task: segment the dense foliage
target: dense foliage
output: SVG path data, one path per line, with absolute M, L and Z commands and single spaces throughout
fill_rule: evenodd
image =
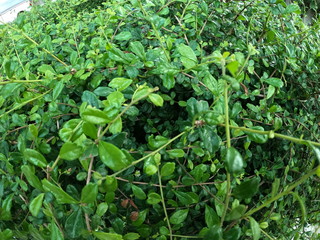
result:
M 282 0 L 229 1 L 165 0 L 148 0 L 70 1 L 58 0 L 19 15 L 15 23 L 0 26 L 0 239 L 136 239 L 223 239 L 227 240 L 248 239 L 317 239 L 316 233 L 305 230 L 305 226 L 319 222 L 320 144 L 319 64 L 320 28 L 317 19 L 308 27 L 303 21 L 298 3 L 287 4 Z

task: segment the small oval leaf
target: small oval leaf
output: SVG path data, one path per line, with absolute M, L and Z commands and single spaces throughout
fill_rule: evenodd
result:
M 47 162 L 45 158 L 42 154 L 37 151 L 33 149 L 28 148 L 27 150 L 26 148 L 23 154 L 26 160 L 28 160 L 28 161 L 36 166 L 41 167 L 45 167 L 47 166 Z

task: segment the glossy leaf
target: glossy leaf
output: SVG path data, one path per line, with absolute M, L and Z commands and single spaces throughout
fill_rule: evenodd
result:
M 33 149 L 28 148 L 24 150 L 23 154 L 26 160 L 28 160 L 28 161 L 36 166 L 40 167 L 44 167 L 43 168 L 47 166 L 47 162 L 45 158 L 42 154 L 37 151 Z
M 82 154 L 83 153 L 83 149 L 75 143 L 67 142 L 63 144 L 60 150 L 59 157 L 62 159 L 68 160 L 70 161 L 78 159 Z
M 102 162 L 108 167 L 114 171 L 119 171 L 126 167 L 130 165 L 131 162 L 123 152 L 113 144 L 102 141 L 100 141 L 99 144 L 99 155 Z
M 123 240 L 122 236 L 118 234 L 112 233 L 99 232 L 93 231 L 95 232 L 92 232 L 95 237 L 100 240 Z
M 67 218 L 65 224 L 65 229 L 69 237 L 70 236 L 72 238 L 78 238 L 81 234 L 84 228 L 84 221 L 83 214 L 81 208 L 78 208 L 78 209 L 72 212 Z
M 98 185 L 94 183 L 89 183 L 82 189 L 81 196 L 81 203 L 92 203 L 96 200 L 98 192 Z
M 240 239 L 241 235 L 241 228 L 237 226 L 238 227 L 235 227 L 228 231 L 223 233 L 223 239 L 226 240 L 236 240 Z
M 227 151 L 225 159 L 225 166 L 227 170 L 230 174 L 234 174 L 237 175 L 243 172 L 244 168 L 244 163 L 243 159 L 241 155 L 235 148 L 231 147 L 227 149 Z
M 82 126 L 83 133 L 87 136 L 92 137 L 90 138 L 95 139 L 97 138 L 97 134 L 98 130 L 95 125 L 89 122 L 85 122 Z
M 178 51 L 181 55 L 181 61 L 183 65 L 187 68 L 191 68 L 197 65 L 197 58 L 193 50 L 188 46 L 184 44 L 180 44 L 178 47 Z
M 99 217 L 101 217 L 107 212 L 108 208 L 108 203 L 104 202 L 103 202 L 99 204 L 97 208 L 96 213 Z
M 218 225 L 220 223 L 220 219 L 219 217 L 213 208 L 212 208 L 207 205 L 205 205 L 205 220 L 206 224 L 209 228 L 215 226 L 213 225 Z
M 268 140 L 268 136 L 265 134 L 254 133 L 250 132 L 246 132 L 247 136 L 248 134 L 249 139 L 257 143 L 261 143 L 260 144 L 264 143 Z M 249 128 L 252 129 L 261 131 L 264 131 L 264 128 L 260 126 L 256 126 Z
M 220 144 L 220 140 L 218 136 L 215 132 L 211 126 L 204 126 L 204 127 L 200 129 L 200 133 L 201 139 L 203 143 L 205 148 L 212 154 L 218 151 Z
M 251 231 L 252 229 L 253 240 L 257 240 L 260 239 L 261 230 L 259 225 L 254 218 L 250 217 L 249 216 Z
M 192 192 L 185 192 L 179 191 L 175 191 L 174 193 L 182 204 L 184 205 L 188 205 L 198 203 L 199 201 L 199 197 L 196 193 Z
M 115 134 L 120 133 L 122 130 L 122 118 L 119 118 L 111 124 L 109 128 L 110 133 Z
M 248 179 L 247 179 L 233 189 L 233 194 L 236 198 L 241 199 L 251 198 L 253 196 L 258 192 L 259 188 L 259 182 L 260 184 L 259 178 L 255 177 L 254 178 Z
M 320 164 L 320 149 L 316 147 L 311 144 L 310 143 L 311 148 L 312 148 L 317 159 L 319 166 Z
M 39 179 L 35 174 L 35 172 L 33 168 L 27 165 L 23 165 L 21 168 L 22 173 L 24 174 L 29 184 L 33 187 L 41 191 L 43 191 L 42 185 Z
M 209 105 L 207 101 L 202 101 L 204 100 L 198 101 L 194 98 L 190 98 L 187 102 L 187 108 L 186 108 L 189 114 L 190 118 L 192 118 L 192 119 L 197 116 L 198 116 L 203 113 L 207 112 L 209 109 Z
M 59 81 L 56 85 L 53 90 L 53 100 L 56 100 L 58 98 L 62 91 L 64 87 L 64 83 L 61 81 Z
M 42 206 L 44 195 L 44 193 L 41 193 L 30 202 L 29 209 L 32 215 L 35 217 L 38 215 Z
M 117 91 L 121 91 L 125 89 L 131 85 L 132 81 L 131 79 L 123 78 L 115 78 L 111 80 L 111 82 L 107 85 L 110 87 L 119 90 Z
M 147 197 L 145 193 L 140 187 L 133 185 L 131 186 L 134 196 L 141 200 L 143 200 L 147 198 Z
M 164 145 L 170 140 L 165 137 L 159 135 L 155 137 L 152 134 L 149 138 L 148 136 L 148 144 L 150 148 L 150 149 L 154 150 L 159 148 Z
M 171 175 L 175 170 L 175 163 L 169 162 L 167 163 L 165 163 L 161 168 L 161 169 L 160 173 L 162 177 L 165 177 Z
M 172 150 L 167 150 L 166 153 L 168 153 L 169 157 L 172 158 L 180 158 L 184 157 L 185 153 L 183 149 L 170 149 Z
M 144 172 L 148 175 L 152 175 L 156 173 L 157 173 L 158 169 L 157 163 L 155 162 L 154 157 L 150 157 L 145 160 L 143 168 Z
M 163 99 L 159 94 L 155 94 L 153 93 L 148 96 L 148 97 L 153 104 L 157 106 L 162 107 L 163 105 L 164 100 Z
M 279 88 L 283 87 L 284 84 L 282 80 L 278 78 L 270 78 L 266 79 L 263 81 L 275 87 Z
M 76 200 L 59 187 L 53 184 L 46 179 L 43 179 L 42 182 L 43 187 L 46 192 L 51 192 L 55 197 L 60 204 L 75 204 L 79 202 Z
M 188 215 L 189 211 L 189 209 L 185 209 L 183 210 L 178 210 L 171 215 L 170 219 L 170 223 L 173 224 L 179 224 L 184 222 Z
M 161 196 L 159 194 L 152 192 L 154 193 L 149 193 L 148 196 L 147 203 L 152 205 L 155 204 L 159 203 L 161 200 Z
M 146 59 L 146 55 L 143 45 L 142 46 L 141 42 L 136 41 L 134 42 L 130 42 L 130 47 L 131 51 L 137 55 L 142 61 L 145 61 Z
M 13 194 L 9 194 L 11 195 L 6 196 L 2 202 L 1 205 L 1 211 L 0 220 L 8 221 L 12 219 L 11 209 L 12 207 Z
M 58 227 L 54 221 L 55 220 L 52 220 L 50 226 L 51 226 L 50 229 L 51 233 L 50 236 L 50 240 L 64 240 L 64 238 L 61 231 Z
M 90 106 L 88 106 L 82 113 L 81 115 L 82 119 L 90 123 L 95 124 L 105 124 L 111 121 L 112 120 L 108 118 L 107 114 L 100 110 L 95 108 L 93 108 Z
M 222 240 L 223 234 L 222 228 L 218 225 L 213 225 L 215 226 L 210 227 L 204 236 L 203 240 L 214 240 L 212 239 L 218 240 Z
M 236 207 L 231 210 L 226 217 L 226 221 L 231 221 L 236 220 L 242 217 L 244 214 L 246 210 L 246 206 L 244 205 L 240 205 Z
M 123 238 L 125 240 L 136 240 L 140 238 L 140 235 L 137 233 L 128 233 L 124 235 Z

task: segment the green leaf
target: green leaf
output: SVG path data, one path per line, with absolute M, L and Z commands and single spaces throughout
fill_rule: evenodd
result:
M 147 197 L 145 193 L 140 187 L 133 185 L 131 186 L 134 196 L 141 200 L 147 199 L 145 198 Z
M 269 85 L 267 93 L 267 95 L 266 99 L 267 99 L 271 98 L 274 94 L 276 89 L 274 86 L 270 85 Z
M 105 124 L 110 122 L 112 120 L 108 118 L 107 114 L 100 110 L 92 107 L 90 106 L 88 106 L 82 113 L 81 115 L 82 119 L 90 123 L 95 124 Z
M 186 209 L 182 210 L 178 210 L 172 214 L 172 216 L 170 218 L 170 223 L 173 224 L 179 224 L 183 222 L 184 222 L 188 215 L 189 209 Z
M 151 89 L 150 88 L 143 85 L 140 85 L 135 91 L 132 97 L 132 101 L 137 101 L 147 97 L 151 92 Z
M 122 41 L 126 41 L 132 38 L 132 34 L 130 32 L 126 31 L 122 31 L 121 33 L 117 34 L 114 38 L 115 40 Z
M 35 217 L 38 215 L 42 206 L 44 195 L 44 193 L 42 193 L 40 194 L 30 202 L 29 209 L 32 215 Z
M 110 87 L 119 90 L 117 91 L 121 91 L 125 89 L 130 86 L 133 81 L 131 79 L 123 78 L 115 78 L 107 85 Z
M 240 65 L 238 61 L 233 61 L 229 63 L 228 62 L 227 66 L 226 66 L 229 71 L 232 75 L 234 77 L 236 77 L 239 66 Z
M 149 193 L 148 196 L 147 203 L 153 205 L 158 203 L 162 200 L 160 195 L 156 193 L 152 192 L 153 193 Z
M 108 167 L 114 171 L 119 171 L 125 168 L 131 164 L 131 160 L 127 158 L 127 156 L 118 148 L 114 145 L 113 144 L 102 141 L 100 141 L 98 146 L 99 150 L 99 155 L 102 162 Z
M 33 149 L 28 148 L 24 150 L 23 154 L 25 159 L 36 166 L 40 167 L 44 167 L 43 168 L 47 166 L 47 162 L 45 158 L 42 154 L 37 151 Z
M 12 205 L 13 195 L 14 197 L 13 193 L 9 195 L 2 201 L 2 202 L 0 210 L 1 210 L 0 220 L 8 221 L 12 219 L 11 211 Z
M 188 205 L 198 203 L 199 201 L 199 197 L 196 193 L 192 192 L 186 192 L 178 191 L 174 191 L 174 193 L 178 198 L 180 202 L 184 205 Z
M 243 199 L 250 198 L 255 195 L 258 191 L 259 187 L 259 178 L 255 177 L 254 178 L 248 179 L 247 179 L 239 185 L 234 188 L 233 192 L 232 192 L 235 197 L 239 199 Z
M 115 134 L 120 133 L 122 130 L 122 118 L 119 118 L 111 124 L 109 128 L 110 133 Z
M 227 149 L 227 151 L 225 159 L 225 166 L 227 170 L 230 174 L 234 174 L 237 175 L 243 172 L 244 168 L 244 163 L 243 159 L 241 155 L 235 148 L 231 147 Z
M 55 197 L 60 204 L 75 204 L 79 202 L 75 200 L 75 199 L 68 194 L 59 187 L 51 183 L 46 179 L 43 179 L 42 182 L 43 187 L 46 192 L 51 192 Z
M 152 151 L 153 150 L 154 150 L 159 148 L 166 144 L 169 140 L 169 139 L 160 135 L 158 135 L 155 137 L 152 135 L 148 137 L 148 145 Z
M 168 162 L 164 164 L 161 169 L 160 174 L 161 172 L 161 177 L 165 177 L 171 175 L 175 170 L 175 163 L 171 162 Z
M 53 73 L 51 74 L 55 74 L 56 73 L 54 69 L 53 70 L 52 66 L 45 64 L 41 65 L 40 68 L 39 66 L 37 70 L 42 73 L 46 73 L 45 74 L 48 72 Z
M 291 192 L 291 194 L 295 199 L 296 200 L 297 200 L 300 206 L 301 210 L 301 224 L 302 226 L 307 219 L 306 208 L 304 200 L 298 195 L 299 194 L 295 192 Z
M 4 64 L 4 66 L 5 72 L 8 78 L 12 78 L 12 77 L 14 73 L 13 64 L 11 64 L 11 61 L 6 61 Z
M 250 217 L 249 216 L 251 229 L 252 230 L 253 240 L 257 240 L 260 239 L 261 230 L 259 225 L 255 220 L 254 218 Z
M 271 195 L 272 199 L 278 192 L 280 185 L 280 178 L 275 178 L 273 183 L 272 184 L 272 188 Z
M 170 149 L 172 150 L 167 150 L 166 153 L 168 153 L 169 157 L 173 159 L 176 158 L 180 158 L 184 157 L 185 153 L 183 149 Z
M 247 209 L 245 205 L 240 205 L 232 209 L 230 213 L 226 216 L 226 221 L 231 221 L 236 220 L 242 217 L 246 211 L 246 209 Z
M 275 87 L 279 88 L 283 87 L 284 84 L 282 80 L 278 78 L 270 78 L 266 79 L 263 81 Z
M 261 144 L 266 142 L 268 140 L 268 136 L 265 134 L 254 133 L 250 132 L 246 132 L 247 136 L 248 134 L 249 139 L 253 141 Z M 251 127 L 250 129 L 262 131 L 264 131 L 264 128 L 260 126 L 253 126 L 255 127 Z
M 155 94 L 153 93 L 148 96 L 148 97 L 154 105 L 162 107 L 163 105 L 164 100 L 163 99 L 159 94 Z
M 140 235 L 137 233 L 128 233 L 123 236 L 124 240 L 136 240 L 140 238 Z
M 320 149 L 311 144 L 308 145 L 313 149 L 313 150 L 316 157 L 318 161 L 319 166 L 320 164 Z
M 59 81 L 55 86 L 53 90 L 53 100 L 56 100 L 58 98 L 64 87 L 64 83 L 61 81 Z
M 23 165 L 21 168 L 22 173 L 24 174 L 29 184 L 33 187 L 41 191 L 43 191 L 42 185 L 38 177 L 35 175 L 34 168 L 31 167 L 27 165 Z
M 145 160 L 143 169 L 144 171 L 147 175 L 151 175 L 155 174 L 158 170 L 158 168 L 157 164 L 154 160 L 154 157 L 150 157 Z
M 29 125 L 29 131 L 33 137 L 33 138 L 37 138 L 38 134 L 38 129 L 34 124 L 30 124 L 32 125 Z
M 218 225 L 220 223 L 220 219 L 219 217 L 213 208 L 212 208 L 207 205 L 205 205 L 205 221 L 207 225 L 209 228 L 215 226 L 213 225 Z
M 130 50 L 138 56 L 142 61 L 146 61 L 146 54 L 143 46 L 140 41 L 136 41 L 134 42 L 130 42 Z
M 84 124 L 82 126 L 83 133 L 87 136 L 91 137 L 92 139 L 96 139 L 97 137 L 98 130 L 95 125 L 89 122 L 84 122 Z
M 189 114 L 189 117 L 193 120 L 194 117 L 200 116 L 200 114 L 201 114 L 208 111 L 209 109 L 209 105 L 207 101 L 203 101 L 203 100 L 198 101 L 194 98 L 193 97 L 189 99 L 188 98 L 187 104 L 187 108 L 186 108 Z
M 301 10 L 299 6 L 300 5 L 294 4 L 291 4 L 287 5 L 287 6 L 284 13 L 287 14 L 293 13 L 300 14 L 301 14 Z
M 65 228 L 67 235 L 71 237 L 72 238 L 78 238 L 85 227 L 84 226 L 83 216 L 82 211 L 80 207 L 78 207 L 78 209 L 72 212 L 67 218 L 65 224 Z
M 181 55 L 181 61 L 184 66 L 188 69 L 193 67 L 197 65 L 198 61 L 197 62 L 197 58 L 192 48 L 184 44 L 180 44 L 178 47 L 178 51 Z
M 215 226 L 210 227 L 208 231 L 206 233 L 203 239 L 204 240 L 222 240 L 223 233 L 222 229 L 219 225 L 215 225 Z
M 241 236 L 241 228 L 237 226 L 226 232 L 224 232 L 223 237 L 224 240 L 238 240 Z
M 101 217 L 107 212 L 108 208 L 109 207 L 107 202 L 103 202 L 99 204 L 96 211 L 96 216 L 97 214 L 100 218 Z
M 163 86 L 169 90 L 172 89 L 175 85 L 175 78 L 174 74 L 170 73 L 166 73 L 162 75 L 160 75 L 160 77 L 163 81 Z
M 213 154 L 218 151 L 218 150 L 220 146 L 220 140 L 218 136 L 215 132 L 211 126 L 205 126 L 200 129 L 200 136 L 205 148 L 212 154 Z
M 95 94 L 90 91 L 87 90 L 83 91 L 81 98 L 82 102 L 85 102 L 92 106 L 92 107 L 99 108 L 99 100 L 97 96 L 95 95 L 97 94 Z
M 100 240 L 123 240 L 122 236 L 118 234 L 112 233 L 97 232 L 93 231 L 95 232 L 92 232 L 94 236 Z
M 50 231 L 51 231 L 50 238 L 52 240 L 64 240 L 64 238 L 61 231 L 60 230 L 54 221 L 55 220 L 52 220 L 50 226 L 51 224 Z
M 96 200 L 98 192 L 98 185 L 95 183 L 90 183 L 83 187 L 81 194 L 81 198 L 80 202 L 83 203 L 92 203 Z
M 78 159 L 82 154 L 83 153 L 83 149 L 75 143 L 67 142 L 63 144 L 60 150 L 59 155 L 60 158 L 63 159 L 70 161 Z

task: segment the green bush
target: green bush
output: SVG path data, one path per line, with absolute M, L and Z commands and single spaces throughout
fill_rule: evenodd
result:
M 34 7 L 30 13 L 21 14 L 14 23 L 0 26 L 0 161 L 0 239 L 151 239 L 293 239 L 317 239 L 317 234 L 303 230 L 306 225 L 320 222 L 319 204 L 320 160 L 319 52 L 320 38 L 319 21 L 308 27 L 303 22 L 298 4 L 286 5 L 285 1 L 217 1 L 176 0 L 170 1 L 115 0 L 105 1 L 59 1 Z

